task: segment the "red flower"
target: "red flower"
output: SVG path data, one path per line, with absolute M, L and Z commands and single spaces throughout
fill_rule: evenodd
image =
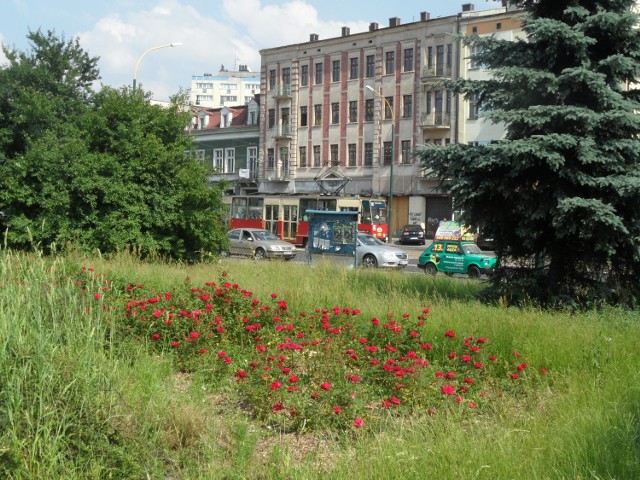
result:
M 511 379 L 515 380 L 519 378 L 519 374 L 517 373 L 512 373 L 510 376 Z
M 339 414 L 342 410 L 343 409 L 339 406 L 335 406 L 334 405 L 333 410 L 336 415 Z
M 275 381 L 271 384 L 270 389 L 272 390 L 276 390 L 282 387 L 282 383 L 278 381 Z
M 171 344 L 172 347 L 177 347 L 179 344 L 179 342 L 177 341 L 173 341 Z
M 282 402 L 275 402 L 273 406 L 273 411 L 274 413 L 284 409 L 284 406 Z
M 297 376 L 293 375 L 294 376 L 289 377 L 288 381 L 291 383 L 295 383 L 299 381 L 299 378 Z
M 371 322 L 373 326 L 378 326 L 380 322 L 379 321 L 378 319 L 374 317 L 374 318 L 371 319 Z
M 469 407 L 473 409 L 474 407 L 475 409 L 477 405 L 474 401 L 470 401 L 469 403 Z
M 190 338 L 193 339 L 197 339 L 199 337 L 199 333 L 196 331 L 192 331 L 190 334 Z
M 204 349 L 201 349 L 197 352 L 200 354 L 204 354 L 208 351 L 207 350 L 203 348 Z
M 515 367 L 518 369 L 516 370 L 522 371 L 526 369 L 528 365 L 527 363 L 523 363 Z
M 392 397 L 388 400 L 392 403 L 396 405 L 400 405 L 400 400 L 396 397 Z
M 382 407 L 386 409 L 390 408 L 392 403 L 387 400 L 383 400 L 381 403 Z
M 449 385 L 446 385 L 441 388 L 441 392 L 446 395 L 452 395 L 455 393 L 455 389 L 453 386 Z
M 266 347 L 264 345 L 260 344 L 256 345 L 256 350 L 261 353 L 266 351 Z
M 155 333 L 151 335 L 151 340 L 156 341 L 160 339 L 160 334 L 156 333 Z
M 325 382 L 321 384 L 320 387 L 321 388 L 326 391 L 327 391 L 331 388 L 331 384 L 327 382 Z
M 491 361 L 496 361 L 497 359 L 497 357 L 493 355 L 492 355 L 487 358 Z
M 238 379 L 247 378 L 248 376 L 245 370 L 242 370 L 240 369 L 236 371 L 235 375 Z
M 463 402 L 463 398 L 462 397 L 458 395 L 455 399 L 457 403 L 461 403 Z
M 232 359 L 228 357 L 226 357 L 222 360 L 226 363 L 224 364 L 230 364 L 232 363 Z
M 224 358 L 228 355 L 223 351 L 222 351 L 218 353 L 218 357 L 220 358 Z
M 360 428 L 364 426 L 364 422 L 362 418 L 358 417 L 354 419 L 353 426 L 356 428 Z
M 278 295 L 277 293 L 271 293 L 271 298 L 275 299 L 279 296 Z
M 543 374 L 543 375 L 548 373 L 548 370 L 544 369 L 540 369 L 540 373 Z
M 454 332 L 451 330 L 449 330 L 445 332 L 444 336 L 450 338 L 454 338 L 456 336 Z
M 464 379 L 464 382 L 470 385 L 473 384 L 473 380 L 472 379 L 467 377 L 467 378 Z

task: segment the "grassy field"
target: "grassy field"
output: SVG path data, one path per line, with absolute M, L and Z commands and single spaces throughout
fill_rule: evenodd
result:
M 322 266 L 229 259 L 213 264 L 190 266 L 144 263 L 126 255 L 110 260 L 69 255 L 53 258 L 4 252 L 0 256 L 0 478 L 130 479 L 287 479 L 342 478 L 631 479 L 640 477 L 640 314 L 614 308 L 578 314 L 484 305 L 474 299 L 483 284 L 441 276 L 411 275 L 398 272 L 337 270 Z M 309 406 L 297 405 L 310 422 L 275 415 L 270 402 L 260 415 L 260 392 L 230 373 L 250 362 L 246 349 L 227 343 L 225 353 L 176 362 L 177 355 L 153 342 L 148 334 L 135 335 L 137 325 L 126 315 L 136 289 L 168 297 L 209 282 L 236 284 L 262 303 L 286 302 L 286 313 L 300 323 L 299 312 L 330 316 L 333 309 L 357 310 L 345 331 L 355 342 L 372 331 L 371 320 L 425 318 L 425 337 L 433 338 L 432 363 L 398 398 L 403 403 L 394 410 L 353 403 L 342 412 L 363 412 L 363 427 L 335 421 L 341 416 L 315 417 Z M 445 331 L 463 338 L 483 339 L 482 347 L 500 358 L 491 372 L 479 377 L 489 395 L 473 397 L 479 407 L 470 409 L 471 399 L 445 403 L 432 378 L 437 365 L 447 365 Z M 380 385 L 363 383 L 356 386 L 376 400 Z M 339 351 L 334 358 L 339 367 L 349 367 Z M 329 394 L 350 382 L 334 381 Z M 521 361 L 522 370 L 506 370 Z M 265 332 L 259 341 L 269 345 Z M 433 355 L 442 346 L 442 358 Z

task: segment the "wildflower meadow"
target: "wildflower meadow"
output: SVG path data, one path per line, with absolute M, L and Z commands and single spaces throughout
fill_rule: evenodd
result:
M 378 271 L 338 270 L 280 263 L 225 259 L 218 263 L 190 266 L 143 262 L 126 256 L 108 260 L 73 256 L 49 258 L 4 252 L 0 260 L 0 351 L 1 399 L 0 470 L 3 478 L 403 478 L 476 476 L 482 478 L 633 478 L 640 473 L 637 434 L 640 398 L 634 393 L 640 370 L 640 326 L 636 312 L 613 309 L 577 314 L 483 304 L 474 299 L 482 287 L 478 282 Z

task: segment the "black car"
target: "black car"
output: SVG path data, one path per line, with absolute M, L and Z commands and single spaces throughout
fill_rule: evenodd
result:
M 405 225 L 401 230 L 399 240 L 401 244 L 414 244 L 425 245 L 425 233 L 423 228 L 419 225 Z

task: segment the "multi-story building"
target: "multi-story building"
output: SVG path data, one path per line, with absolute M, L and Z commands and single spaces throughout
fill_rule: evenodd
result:
M 223 179 L 229 182 L 230 188 L 255 188 L 257 178 L 259 131 L 259 95 L 246 105 L 213 109 L 194 107 L 191 127 L 189 133 L 193 138 L 195 143 L 194 157 L 204 163 L 214 171 L 209 180 L 215 184 Z
M 217 75 L 206 73 L 201 76 L 192 76 L 190 95 L 190 101 L 192 105 L 208 108 L 216 108 L 225 106 L 230 107 L 247 104 L 254 96 L 260 94 L 260 75 L 253 72 L 245 65 L 240 65 L 237 71 L 229 71 L 222 66 Z
M 440 180 L 423 174 L 419 159 L 413 155 L 420 146 L 430 143 L 445 144 L 461 141 L 459 130 L 465 130 L 464 142 L 477 141 L 469 136 L 477 134 L 460 114 L 465 102 L 440 85 L 440 80 L 461 77 L 461 69 L 469 70 L 458 34 L 481 24 L 481 18 L 490 17 L 495 25 L 503 15 L 505 30 L 512 28 L 509 7 L 476 13 L 472 4 L 463 5 L 462 14 L 432 19 L 425 11 L 418 21 L 403 25 L 399 18 L 391 18 L 386 28 L 372 22 L 367 32 L 353 33 L 345 26 L 339 37 L 322 40 L 312 33 L 308 42 L 261 50 L 261 88 L 262 92 L 258 184 L 259 193 L 300 194 L 331 193 L 332 186 L 340 187 L 340 195 L 386 197 L 393 200 L 392 232 L 407 223 L 422 223 L 428 230 L 441 219 L 451 214 L 451 199 L 437 189 Z

